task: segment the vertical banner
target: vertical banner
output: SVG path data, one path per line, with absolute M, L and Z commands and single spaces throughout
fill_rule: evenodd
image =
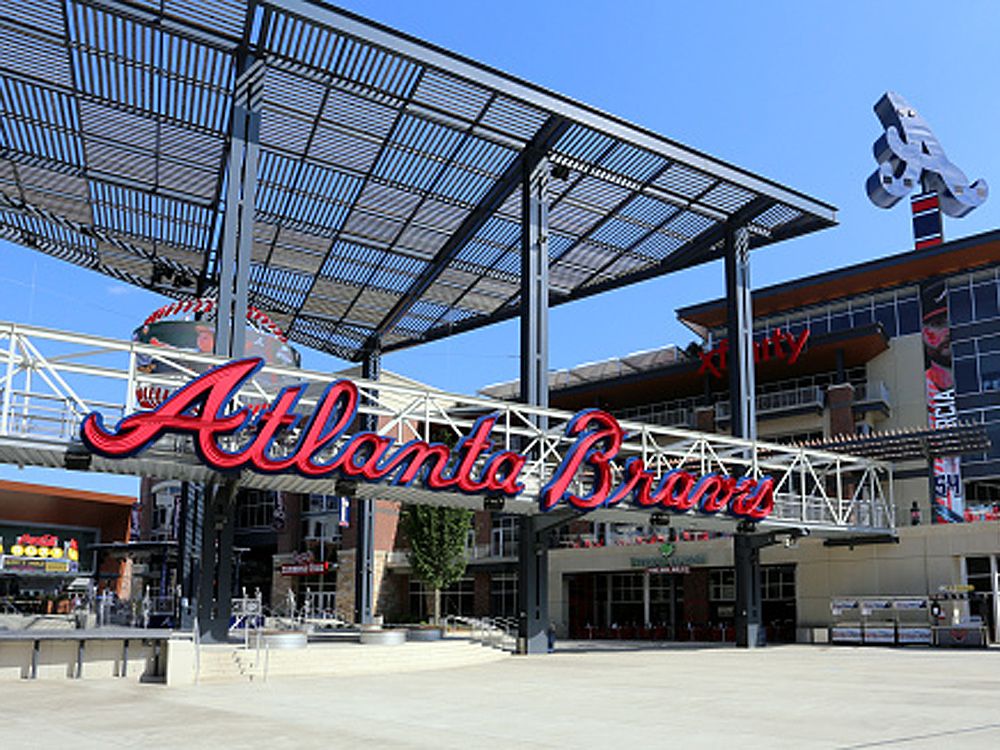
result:
M 925 380 L 929 428 L 944 429 L 957 426 L 956 394 L 951 355 L 946 283 L 943 279 L 922 282 L 920 290 L 922 316 L 922 333 L 924 352 Z M 952 523 L 965 521 L 964 494 L 960 471 L 960 457 L 934 457 L 932 471 L 932 518 L 934 523 Z

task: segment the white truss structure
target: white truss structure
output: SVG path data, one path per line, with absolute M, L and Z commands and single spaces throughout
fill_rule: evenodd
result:
M 67 452 L 78 448 L 80 422 L 89 412 L 100 412 L 108 425 L 141 408 L 140 401 L 170 392 L 224 359 L 216 356 L 10 323 L 0 324 L 0 462 L 63 468 Z M 632 422 L 621 422 L 628 434 L 614 469 L 620 477 L 621 461 L 639 455 L 654 475 L 678 468 L 697 474 L 717 472 L 732 476 L 771 477 L 775 483 L 775 508 L 759 528 L 796 528 L 827 536 L 891 533 L 895 523 L 890 465 L 863 458 Z M 377 415 L 380 433 L 398 440 L 441 440 L 443 434 L 466 434 L 480 415 L 499 414 L 493 434 L 494 443 L 530 456 L 521 476 L 527 488 L 517 499 L 506 499 L 506 512 L 538 513 L 538 493 L 575 440 L 564 435 L 569 412 L 352 378 L 362 395 L 359 413 Z M 187 437 L 167 437 L 136 457 L 116 460 L 93 456 L 90 471 L 212 482 L 221 477 L 196 459 Z M 240 393 L 237 401 L 250 406 L 267 404 L 284 385 L 309 383 L 297 411 L 307 414 L 334 374 L 269 367 L 262 368 Z M 481 508 L 483 498 L 402 486 L 360 484 L 359 496 Z M 299 492 L 333 493 L 334 480 L 243 473 L 244 486 Z M 735 519 L 706 516 L 691 511 L 676 520 L 680 526 L 696 528 L 731 528 Z M 652 511 L 623 504 L 594 512 L 595 516 L 642 523 Z

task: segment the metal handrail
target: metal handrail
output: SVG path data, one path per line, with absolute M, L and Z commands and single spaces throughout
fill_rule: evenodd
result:
M 882 403 L 887 406 L 891 405 L 889 388 L 884 381 L 869 381 L 860 386 L 855 386 L 854 399 L 855 403 L 863 404 Z

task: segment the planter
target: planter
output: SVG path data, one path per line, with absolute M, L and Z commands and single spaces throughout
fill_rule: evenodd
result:
M 407 639 L 411 641 L 418 641 L 422 642 L 433 641 L 440 641 L 443 637 L 443 628 L 439 627 L 423 627 L 419 628 L 411 628 L 406 630 Z
M 270 631 L 263 634 L 262 639 L 263 643 L 269 648 L 273 650 L 284 650 L 303 649 L 307 647 L 308 643 L 307 634 L 301 631 Z
M 380 630 L 372 629 L 370 630 L 362 630 L 359 637 L 359 643 L 366 645 L 400 645 L 406 641 L 407 631 L 400 629 L 382 629 Z

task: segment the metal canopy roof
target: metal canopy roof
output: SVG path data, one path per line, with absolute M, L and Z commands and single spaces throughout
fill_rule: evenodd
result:
M 959 423 L 955 427 L 938 429 L 911 428 L 867 435 L 838 435 L 802 443 L 803 447 L 867 457 L 882 461 L 900 461 L 923 458 L 927 459 L 945 456 L 955 456 L 990 451 L 991 441 L 984 426 L 971 423 Z
M 622 357 L 616 357 L 559 370 L 548 371 L 548 389 L 552 391 L 593 383 L 597 383 L 634 374 L 647 372 L 690 359 L 675 344 L 659 348 L 632 353 Z M 515 379 L 485 386 L 478 391 L 486 397 L 504 400 L 519 400 L 520 388 L 519 381 Z
M 720 257 L 725 221 L 749 224 L 754 247 L 834 225 L 835 208 L 576 102 L 323 3 L 298 0 L 6 0 L 0 21 L 0 236 L 176 298 L 215 290 L 225 208 L 225 178 L 238 79 L 260 75 L 261 119 L 251 276 L 251 303 L 268 311 L 295 341 L 354 360 L 377 339 L 387 351 L 517 315 L 519 294 L 521 165 L 525 151 L 546 152 L 558 175 L 549 181 L 550 304 L 557 304 Z

